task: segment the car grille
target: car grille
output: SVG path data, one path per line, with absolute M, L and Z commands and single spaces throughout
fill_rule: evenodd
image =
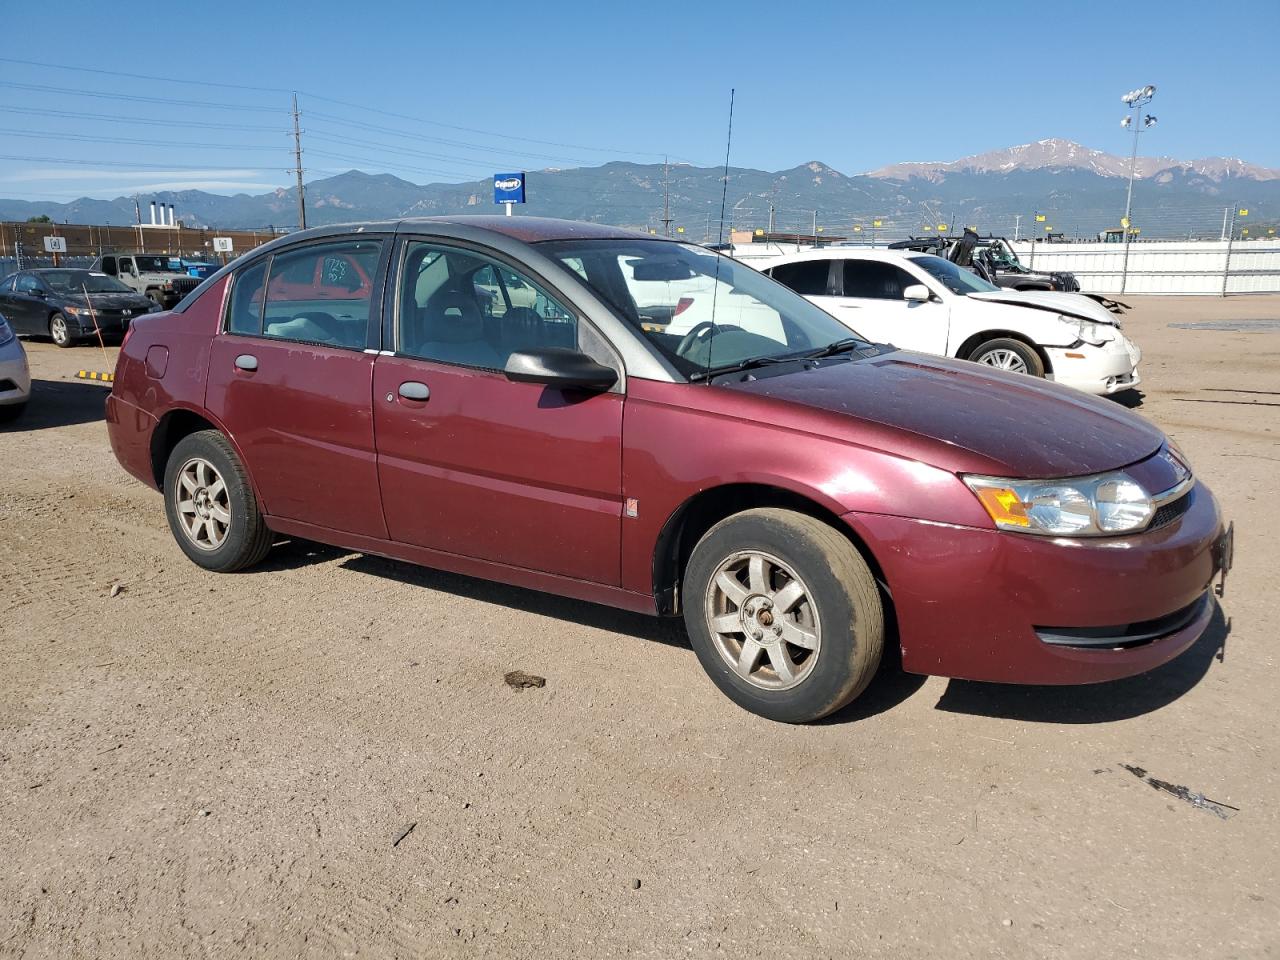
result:
M 1147 528 L 1147 531 L 1155 530 L 1173 523 L 1190 509 L 1192 495 L 1189 490 L 1187 493 L 1175 500 L 1165 504 L 1158 508 L 1151 522 Z
M 172 282 L 173 288 L 175 292 L 183 296 L 191 292 L 200 282 L 199 278 L 189 277 L 177 277 Z
M 1199 616 L 1207 603 L 1212 601 L 1207 591 L 1186 607 L 1164 616 L 1145 621 L 1112 626 L 1081 628 L 1059 627 L 1034 627 L 1039 639 L 1049 645 L 1084 648 L 1105 649 L 1128 648 L 1147 644 L 1182 630 Z

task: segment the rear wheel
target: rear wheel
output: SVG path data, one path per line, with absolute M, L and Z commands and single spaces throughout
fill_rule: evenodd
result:
M 164 482 L 167 519 L 174 537 L 190 559 L 203 568 L 217 572 L 232 572 L 255 564 L 263 559 L 271 547 L 272 535 L 263 518 L 246 471 L 228 440 L 217 430 L 205 430 L 186 436 L 176 445 L 167 462 Z
M 155 290 L 149 290 L 146 294 L 147 298 L 158 305 L 163 306 L 163 299 L 161 293 Z
M 820 520 L 788 510 L 764 507 L 735 515 L 714 526 L 695 547 L 686 570 L 682 592 L 686 626 L 700 663 L 720 690 L 745 709 L 772 720 L 795 723 L 816 720 L 844 706 L 867 687 L 879 663 L 883 646 L 884 616 L 877 586 L 865 561 L 846 537 Z
M 1035 350 L 1021 341 L 1010 338 L 995 338 L 979 345 L 970 355 L 970 360 L 1010 372 L 1026 374 L 1043 378 L 1045 373 L 1043 362 Z
M 55 312 L 49 319 L 49 333 L 54 343 L 59 347 L 66 348 L 74 345 L 75 339 L 71 332 L 71 326 L 66 316 L 60 312 Z

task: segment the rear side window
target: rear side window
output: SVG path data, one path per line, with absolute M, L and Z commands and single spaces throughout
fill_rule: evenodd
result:
M 276 255 L 271 260 L 263 307 L 261 332 L 263 336 L 344 348 L 361 349 L 365 348 L 381 240 L 316 245 Z
M 878 261 L 850 259 L 843 262 L 843 295 L 847 297 L 875 299 L 901 300 L 906 287 L 919 282 L 904 270 L 892 264 Z
M 243 334 L 257 335 L 261 333 L 263 293 L 269 259 L 265 259 L 237 274 L 233 284 L 227 328 L 229 332 Z
M 768 271 L 772 277 L 797 293 L 806 296 L 820 296 L 828 294 L 828 280 L 831 261 L 825 259 L 804 261 L 779 265 Z

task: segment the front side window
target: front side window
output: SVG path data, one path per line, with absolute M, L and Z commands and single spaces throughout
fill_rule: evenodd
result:
M 29 274 L 18 276 L 16 284 L 16 290 L 20 293 L 29 293 L 41 290 L 42 286 L 35 276 Z
M 511 353 L 551 347 L 577 347 L 577 320 L 573 313 L 531 279 L 499 261 L 471 251 L 425 242 L 411 242 L 406 249 L 398 297 L 397 352 L 413 357 L 493 370 L 503 370 Z
M 910 257 L 911 262 L 931 275 L 953 293 L 965 296 L 970 293 L 997 292 L 1001 288 L 984 280 L 966 269 L 960 267 L 941 257 L 926 255 Z
M 873 299 L 902 300 L 905 287 L 918 283 L 911 275 L 894 264 L 872 260 L 846 259 L 843 265 L 843 295 L 847 297 Z
M 271 258 L 262 315 L 262 336 L 361 350 L 365 347 L 381 241 L 366 240 L 310 246 L 277 254 Z M 237 315 L 233 309 L 233 325 Z
M 661 240 L 614 239 L 547 241 L 537 247 L 575 272 L 625 322 L 640 332 L 680 373 L 689 376 L 758 359 L 797 357 L 852 337 L 850 329 L 784 285 L 731 258 L 694 245 Z
M 827 259 L 817 259 L 779 265 L 765 272 L 781 283 L 803 296 L 822 296 L 828 294 L 828 281 L 831 261 Z

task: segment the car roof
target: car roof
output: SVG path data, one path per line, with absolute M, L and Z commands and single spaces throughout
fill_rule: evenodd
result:
M 361 232 L 412 232 L 415 226 L 427 228 L 437 225 L 462 226 L 494 233 L 528 243 L 558 240 L 583 239 L 640 239 L 665 241 L 669 239 L 615 226 L 547 217 L 490 215 L 452 215 L 326 225 L 285 235 L 272 242 L 348 235 Z
M 917 251 L 903 250 L 891 250 L 879 248 L 839 247 L 827 247 L 785 255 L 769 261 L 762 266 L 766 268 L 786 263 L 833 259 L 854 259 L 895 262 L 927 255 Z

